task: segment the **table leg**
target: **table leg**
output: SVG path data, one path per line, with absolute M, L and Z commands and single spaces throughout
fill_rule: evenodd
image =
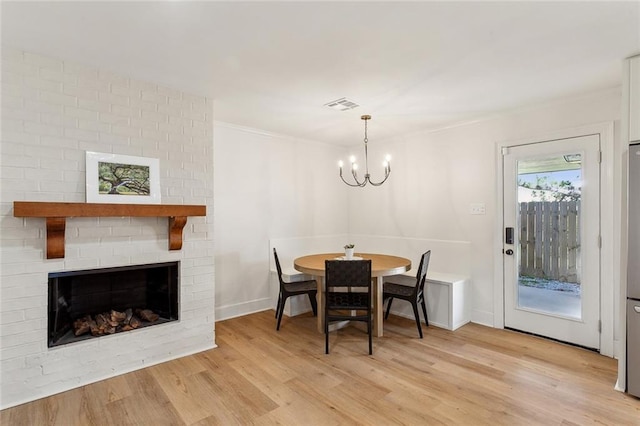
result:
M 383 287 L 384 277 L 380 276 L 372 278 L 373 292 L 373 308 L 374 312 L 373 327 L 373 335 L 377 337 L 383 337 Z
M 319 333 L 324 333 L 324 316 L 325 312 L 324 299 L 324 294 L 323 277 L 320 276 L 316 277 L 317 289 L 317 328 Z

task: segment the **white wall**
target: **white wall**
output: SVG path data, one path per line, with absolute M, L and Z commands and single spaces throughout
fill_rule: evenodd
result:
M 494 282 L 502 279 L 494 274 L 494 263 L 503 254 L 496 248 L 495 229 L 501 213 L 497 211 L 499 193 L 496 183 L 496 147 L 499 142 L 544 136 L 557 130 L 597 123 L 619 120 L 621 91 L 616 89 L 580 98 L 542 105 L 477 122 L 437 131 L 409 135 L 386 142 L 380 151 L 392 153 L 394 170 L 387 184 L 379 188 L 368 188 L 350 193 L 350 211 L 349 234 L 372 234 L 471 242 L 471 277 L 473 292 L 472 320 L 483 324 L 494 325 Z M 486 215 L 470 215 L 470 203 L 485 203 Z M 604 168 L 618 167 L 621 159 L 616 157 Z M 606 281 L 609 291 L 614 290 L 612 281 Z M 370 135 L 370 145 L 374 140 L 375 135 Z
M 455 244 L 470 244 L 470 264 L 460 266 L 460 275 L 470 274 L 472 289 L 472 321 L 493 326 L 495 309 L 494 286 L 501 277 L 496 275 L 495 266 L 502 256 L 496 236 L 496 227 L 499 223 L 496 151 L 499 143 L 545 136 L 563 129 L 619 120 L 621 91 L 617 88 L 575 99 L 564 100 L 522 109 L 476 122 L 440 130 L 400 136 L 394 140 L 379 142 L 370 134 L 370 171 L 374 180 L 381 176 L 382 167 L 377 167 L 385 153 L 393 155 L 393 173 L 382 187 L 348 188 L 336 178 L 335 159 L 352 153 L 362 157 L 361 145 L 345 149 L 328 147 L 220 124 L 215 127 L 216 211 L 217 318 L 224 318 L 271 307 L 268 296 L 268 239 L 345 234 L 365 239 L 376 236 L 425 239 Z M 617 147 L 613 156 L 605 156 L 604 172 L 617 176 L 608 181 L 618 182 L 622 159 Z M 602 229 L 619 229 L 619 206 L 611 204 Z M 619 281 L 615 276 L 603 282 L 603 291 L 618 293 Z M 486 215 L 471 215 L 469 211 L 471 203 L 485 203 Z M 307 177 L 310 172 L 317 188 L 313 193 L 306 190 Z M 315 222 L 319 210 L 327 222 L 322 224 Z M 615 271 L 614 265 L 603 265 L 603 270 Z M 611 264 L 618 254 L 603 260 Z M 447 265 L 455 264 L 455 259 L 444 259 Z M 605 315 L 614 316 L 613 306 Z M 315 153 L 309 149 L 315 146 L 320 150 Z M 241 168 L 241 158 L 247 166 Z
M 216 122 L 214 126 L 214 154 L 215 162 L 214 183 L 215 211 L 216 319 L 229 318 L 275 307 L 270 292 L 270 269 L 275 267 L 270 263 L 269 244 L 270 239 L 345 234 L 348 227 L 348 189 L 339 181 L 336 164 L 342 150 L 329 145 L 296 139 Z M 281 259 L 291 259 L 295 254 L 278 251 Z
M 212 104 L 205 98 L 74 63 L 2 47 L 2 115 L 0 191 L 0 293 L 0 406 L 4 408 L 213 347 L 214 341 L 213 175 Z M 180 321 L 47 349 L 47 281 L 49 272 L 163 262 L 180 260 Z M 85 154 L 86 150 L 156 158 L 160 160 L 160 180 L 162 204 L 204 204 L 207 208 L 207 217 L 190 217 L 184 229 L 182 251 L 168 251 L 168 218 L 68 218 L 66 226 L 66 255 L 64 259 L 45 259 L 45 219 L 13 217 L 13 201 L 46 201 L 85 202 Z

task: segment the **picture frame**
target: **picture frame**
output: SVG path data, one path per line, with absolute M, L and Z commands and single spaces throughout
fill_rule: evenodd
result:
M 86 202 L 91 203 L 145 204 L 160 204 L 161 200 L 160 188 L 159 159 L 143 157 L 86 151 Z

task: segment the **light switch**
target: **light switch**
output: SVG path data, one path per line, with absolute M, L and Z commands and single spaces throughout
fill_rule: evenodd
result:
M 486 213 L 485 204 L 483 203 L 474 203 L 470 204 L 470 214 L 473 215 L 483 215 Z

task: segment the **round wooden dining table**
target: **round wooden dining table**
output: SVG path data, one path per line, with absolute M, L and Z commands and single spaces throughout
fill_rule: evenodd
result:
M 411 269 L 411 261 L 405 258 L 391 255 L 366 253 L 354 253 L 354 260 L 361 260 L 359 259 L 371 260 L 373 295 L 374 328 L 373 333 L 376 336 L 383 336 L 383 283 L 386 276 L 401 274 Z M 294 259 L 294 268 L 298 271 L 315 277 L 318 287 L 317 300 L 318 298 L 318 332 L 324 332 L 324 287 L 325 265 L 325 260 L 343 259 L 344 253 L 324 253 L 308 255 Z

